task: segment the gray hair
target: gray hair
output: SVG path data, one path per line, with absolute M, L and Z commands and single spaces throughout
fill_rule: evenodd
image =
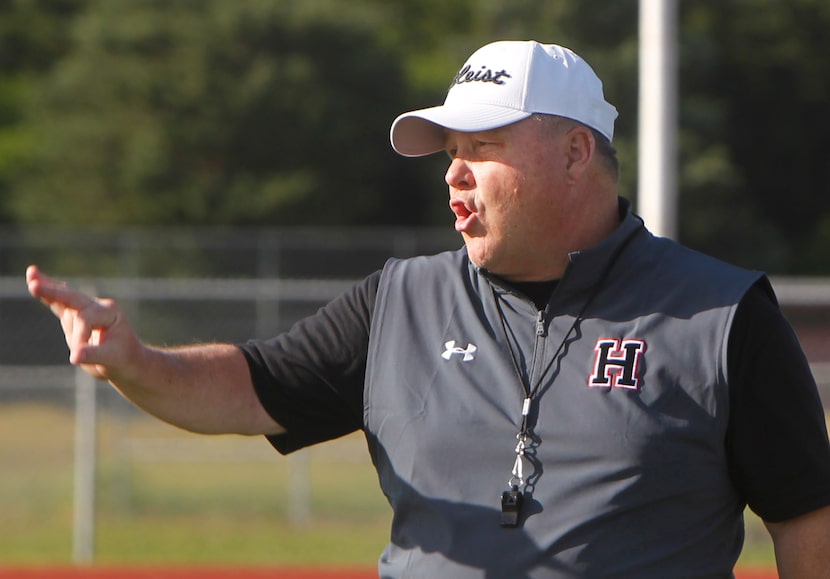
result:
M 558 136 L 576 126 L 584 126 L 590 130 L 596 143 L 596 150 L 603 165 L 608 173 L 616 183 L 619 179 L 619 161 L 617 155 L 617 151 L 608 138 L 598 131 L 577 121 L 564 117 L 538 113 L 534 113 L 532 117 L 543 125 L 545 133 L 551 136 Z

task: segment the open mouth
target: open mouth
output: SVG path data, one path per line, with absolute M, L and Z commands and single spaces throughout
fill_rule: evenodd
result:
M 456 217 L 455 226 L 456 231 L 461 232 L 467 231 L 471 226 L 476 217 L 475 210 L 462 200 L 460 199 L 451 199 L 449 203 L 450 208 Z

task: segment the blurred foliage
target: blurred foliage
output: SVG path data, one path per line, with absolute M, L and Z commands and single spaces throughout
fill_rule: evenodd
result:
M 681 239 L 707 252 L 720 255 L 746 265 L 784 274 L 830 274 L 830 238 L 827 226 L 830 215 L 830 65 L 830 37 L 825 33 L 830 20 L 830 4 L 825 0 L 699 0 L 683 3 L 680 77 L 682 145 L 681 152 Z
M 437 0 L 241 0 L 5 0 L 0 8 L 0 221 L 11 224 L 116 225 L 431 225 L 448 223 L 442 158 L 401 159 L 388 146 L 388 126 L 399 112 L 441 102 L 451 76 L 475 48 L 492 40 L 512 38 L 557 42 L 579 51 L 603 79 L 607 97 L 620 110 L 615 139 L 623 169 L 620 191 L 631 199 L 637 196 L 637 1 Z M 680 239 L 688 245 L 743 265 L 785 274 L 830 274 L 830 141 L 830 35 L 830 4 L 824 0 L 691 0 L 679 3 L 680 57 L 679 149 Z
M 226 3 L 220 0 L 168 2 L 107 0 L 93 1 L 71 22 L 71 47 L 38 82 L 39 89 L 26 109 L 33 142 L 26 165 L 15 172 L 15 188 L 8 209 L 23 222 L 135 224 L 235 224 L 360 221 L 379 217 L 380 196 L 401 164 L 385 144 L 385 125 L 402 89 L 402 79 L 388 53 L 378 50 L 368 31 L 303 18 L 290 4 L 267 2 Z M 370 87 L 374 98 L 366 98 L 364 90 Z

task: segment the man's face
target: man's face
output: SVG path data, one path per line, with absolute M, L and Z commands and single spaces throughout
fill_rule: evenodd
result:
M 472 263 L 504 278 L 515 281 L 528 281 L 550 279 L 548 263 L 566 256 L 556 254 L 558 237 L 562 239 L 568 211 L 566 173 L 567 156 L 564 135 L 553 136 L 546 134 L 540 122 L 533 117 L 495 130 L 473 133 L 447 131 L 445 147 L 451 159 L 445 178 L 449 187 L 450 207 L 456 217 L 455 228 L 462 234 Z

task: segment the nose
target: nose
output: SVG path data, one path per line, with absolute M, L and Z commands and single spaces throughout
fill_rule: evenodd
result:
M 468 163 L 458 156 L 452 159 L 445 175 L 445 181 L 451 188 L 460 189 L 470 189 L 475 187 L 475 179 Z

